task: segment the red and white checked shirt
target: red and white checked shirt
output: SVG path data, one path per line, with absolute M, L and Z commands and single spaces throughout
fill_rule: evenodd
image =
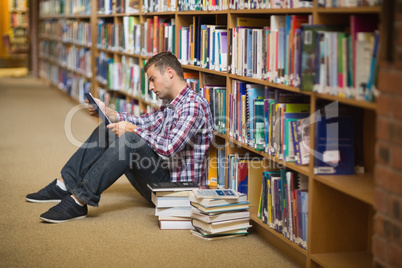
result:
M 208 101 L 194 91 L 187 85 L 176 98 L 168 104 L 164 104 L 158 109 L 153 112 L 142 115 L 138 117 L 127 113 L 117 113 L 119 121 L 127 121 L 139 127 L 133 130 L 145 140 L 150 147 L 158 154 L 168 158 L 171 181 L 193 181 L 197 183 L 201 186 L 205 186 L 207 181 L 208 171 L 209 148 L 212 140 L 213 120 Z

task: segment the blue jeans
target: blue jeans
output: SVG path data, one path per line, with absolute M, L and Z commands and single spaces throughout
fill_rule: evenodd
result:
M 65 165 L 61 171 L 62 177 L 69 191 L 81 201 L 92 206 L 98 206 L 101 193 L 109 187 L 120 177 L 125 174 L 130 182 L 143 197 L 149 201 L 151 200 L 151 191 L 146 185 L 151 182 L 170 181 L 170 173 L 168 168 L 167 161 L 154 152 L 142 138 L 134 133 L 125 133 L 119 138 L 108 130 L 103 123 L 93 131 L 93 132 L 87 140 L 73 155 Z

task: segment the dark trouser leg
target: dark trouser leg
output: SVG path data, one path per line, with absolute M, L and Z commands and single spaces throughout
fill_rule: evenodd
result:
M 95 130 L 87 141 L 71 158 L 63 168 L 61 174 L 68 188 L 77 198 L 86 203 L 93 206 L 97 206 L 100 199 L 100 194 L 114 183 L 124 173 L 129 174 L 128 178 L 133 185 L 146 199 L 150 200 L 150 192 L 146 186 L 147 183 L 153 181 L 170 180 L 170 175 L 165 162 L 148 146 L 144 140 L 134 133 L 127 133 L 123 135 L 118 139 L 114 139 L 114 135 L 107 131 L 108 135 L 104 135 L 100 129 L 105 126 L 103 124 Z M 150 165 L 146 165 L 147 158 Z

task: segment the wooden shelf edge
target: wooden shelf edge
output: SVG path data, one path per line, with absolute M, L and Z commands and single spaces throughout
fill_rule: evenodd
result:
M 314 180 L 318 181 L 332 188 L 366 203 L 373 206 L 374 202 L 374 181 L 373 174 L 369 173 L 364 174 L 348 175 L 315 175 Z
M 381 11 L 381 6 L 362 6 L 360 7 L 332 7 L 334 8 L 319 7 L 315 9 L 317 13 L 322 13 L 326 14 L 331 13 L 378 13 L 378 15 Z
M 256 151 L 254 148 L 236 140 L 236 139 L 229 137 L 225 137 L 228 141 L 238 145 L 256 154 L 263 156 L 263 157 L 275 162 L 284 167 L 288 168 L 305 175 L 309 177 L 310 172 L 309 171 L 309 166 L 296 165 L 295 163 L 291 162 L 285 162 L 264 152 L 265 151 Z
M 358 100 L 347 98 L 340 97 L 326 94 L 313 93 L 317 98 L 334 101 L 337 101 L 344 104 L 347 104 L 375 111 L 377 108 L 377 104 L 374 102 L 370 102 L 362 100 Z
M 257 218 L 257 207 L 251 207 L 250 209 L 251 219 L 254 223 L 252 228 L 261 236 L 275 247 L 287 255 L 301 266 L 306 267 L 307 263 L 307 250 L 300 247 L 294 243 L 290 241 L 281 234 L 278 233 L 267 225 L 263 223 L 260 219 Z
M 277 9 L 272 8 L 270 9 L 242 9 L 232 10 L 228 10 L 228 13 L 233 14 L 282 14 L 287 14 L 306 13 L 312 13 L 314 9 L 312 8 L 275 8 Z
M 344 268 L 359 268 L 372 267 L 372 256 L 370 253 L 363 251 L 357 251 L 355 252 L 344 252 L 330 253 L 310 254 L 311 260 L 316 263 L 323 267 Z

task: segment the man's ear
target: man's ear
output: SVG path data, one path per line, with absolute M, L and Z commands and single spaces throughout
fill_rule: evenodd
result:
M 176 74 L 174 70 L 170 67 L 169 66 L 166 70 L 167 73 L 170 79 L 172 79 Z

